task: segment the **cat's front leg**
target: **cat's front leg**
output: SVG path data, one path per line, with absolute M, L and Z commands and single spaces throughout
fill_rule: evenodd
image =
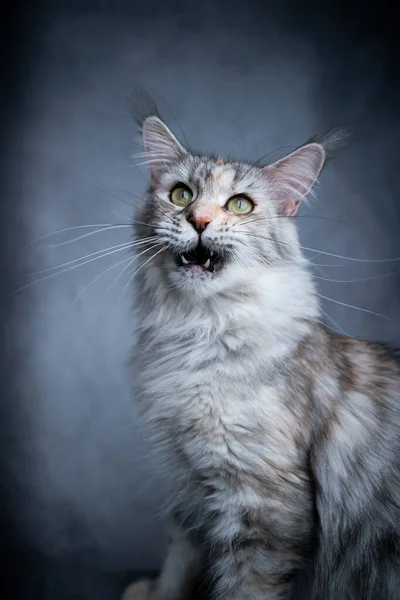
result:
M 202 565 L 200 550 L 190 536 L 178 527 L 174 527 L 166 558 L 161 572 L 158 578 L 153 581 L 140 581 L 129 586 L 125 592 L 121 600 L 191 600 L 193 594 L 201 583 Z
M 295 566 L 299 562 L 294 555 L 267 550 L 265 543 L 247 540 L 222 552 L 214 562 L 213 574 L 214 586 L 213 600 L 286 600 L 290 598 L 295 572 Z

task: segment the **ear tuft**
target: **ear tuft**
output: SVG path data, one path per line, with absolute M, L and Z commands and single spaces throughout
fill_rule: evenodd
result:
M 144 149 L 144 155 L 138 155 L 144 158 L 150 170 L 152 185 L 158 182 L 161 171 L 167 169 L 169 164 L 185 156 L 187 152 L 160 117 L 156 104 L 149 94 L 141 88 L 136 88 L 130 99 L 131 112 L 141 132 Z
M 336 156 L 337 153 L 348 146 L 353 138 L 353 137 L 345 128 L 331 128 L 323 132 L 318 133 L 311 137 L 304 145 L 315 143 L 320 145 L 323 147 L 326 156 L 325 163 Z
M 141 87 L 135 86 L 129 98 L 129 108 L 133 119 L 137 125 L 141 134 L 143 124 L 146 119 L 151 116 L 155 116 L 162 120 L 156 103 L 148 91 Z

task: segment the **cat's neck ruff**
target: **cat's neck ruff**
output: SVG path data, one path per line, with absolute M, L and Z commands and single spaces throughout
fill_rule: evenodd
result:
M 146 337 L 158 346 L 179 346 L 179 340 L 192 340 L 196 352 L 213 344 L 226 343 L 233 351 L 243 347 L 267 357 L 281 358 L 295 350 L 303 338 L 309 335 L 314 324 L 319 318 L 320 312 L 313 282 L 308 270 L 303 267 L 265 269 L 248 273 L 241 284 L 208 298 L 191 296 L 165 285 L 154 273 L 147 277 L 141 292 L 138 307 L 138 329 L 147 333 Z

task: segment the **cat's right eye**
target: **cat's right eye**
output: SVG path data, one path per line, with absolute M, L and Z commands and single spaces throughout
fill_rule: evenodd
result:
M 170 193 L 170 199 L 173 204 L 179 207 L 184 207 L 190 204 L 193 198 L 193 193 L 187 185 L 180 183 L 174 187 Z

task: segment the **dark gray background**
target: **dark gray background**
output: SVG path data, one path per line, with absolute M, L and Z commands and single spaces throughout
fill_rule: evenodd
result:
M 149 460 L 147 447 L 135 420 L 127 362 L 134 339 L 128 272 L 115 279 L 125 263 L 92 280 L 128 255 L 127 250 L 48 278 L 13 295 L 16 290 L 58 271 L 25 276 L 130 240 L 129 227 L 92 235 L 73 243 L 56 246 L 88 231 L 82 229 L 52 236 L 23 248 L 31 240 L 60 229 L 89 224 L 129 222 L 133 206 L 146 189 L 147 171 L 131 156 L 140 150 L 126 101 L 135 83 L 151 89 L 168 123 L 183 140 L 181 129 L 194 148 L 256 159 L 268 152 L 270 161 L 327 126 L 346 126 L 354 136 L 353 143 L 325 168 L 315 199 L 301 209 L 298 221 L 303 245 L 322 251 L 366 260 L 400 256 L 399 135 L 399 96 L 394 19 L 383 2 L 375 12 L 366 4 L 295 2 L 234 3 L 230 2 L 115 2 L 105 1 L 15 3 L 3 23 L 2 148 L 1 210 L 2 244 L 2 324 L 4 347 L 2 364 L 0 442 L 0 485 L 4 548 L 7 564 L 11 564 L 11 549 L 37 552 L 58 569 L 62 564 L 106 571 L 159 568 L 164 543 L 156 513 L 163 502 L 164 477 Z M 314 263 L 328 266 L 313 269 L 317 277 L 343 280 L 377 278 L 345 283 L 317 280 L 323 301 L 327 324 L 348 334 L 399 343 L 400 273 L 400 262 L 364 263 L 307 252 Z M 45 591 L 34 597 L 60 598 L 60 592 Z M 94 591 L 82 590 L 71 597 L 91 598 Z M 343 305 L 349 304 L 384 315 L 379 316 Z M 34 555 L 26 554 L 23 563 L 29 565 Z

